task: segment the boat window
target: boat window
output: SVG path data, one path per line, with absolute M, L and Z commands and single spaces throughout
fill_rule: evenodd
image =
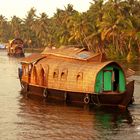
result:
M 59 74 L 58 68 L 57 70 L 56 68 L 53 74 L 53 78 L 57 79 Z
M 38 82 L 37 73 L 36 67 L 34 65 L 33 72 L 33 76 L 35 84 L 39 83 Z
M 61 73 L 61 79 L 66 80 L 67 79 L 67 75 L 68 73 L 67 69 L 64 69 Z
M 23 75 L 25 75 L 25 66 L 23 66 Z
M 79 72 L 76 79 L 78 81 L 83 79 L 83 72 Z
M 86 59 L 89 57 L 89 54 L 85 53 L 79 53 L 81 54 L 77 54 L 76 58 L 77 56 L 77 58 Z
M 45 85 L 45 81 L 46 77 L 44 69 L 42 67 L 41 72 L 41 85 L 45 86 L 43 85 Z
M 31 63 L 28 67 L 29 71 L 30 72 L 31 72 L 32 66 L 32 65 Z
M 23 73 L 26 77 L 28 74 L 28 66 L 23 66 Z
M 25 74 L 28 75 L 28 67 L 26 65 L 25 70 Z

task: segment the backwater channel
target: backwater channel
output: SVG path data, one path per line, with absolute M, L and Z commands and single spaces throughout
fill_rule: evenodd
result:
M 6 50 L 0 50 L 0 140 L 55 140 L 124 140 L 140 140 L 140 60 L 132 64 L 121 63 L 131 68 L 136 71 L 135 75 L 129 78 L 135 80 L 135 88 L 134 95 L 135 101 L 133 105 L 129 106 L 127 110 L 123 111 L 115 108 L 104 108 L 92 107 L 88 108 L 82 107 L 77 106 L 67 105 L 63 103 L 55 102 L 47 102 L 43 100 L 35 100 L 24 97 L 19 93 L 21 89 L 19 80 L 17 70 L 19 66 L 20 59 L 16 58 L 12 58 L 7 56 Z

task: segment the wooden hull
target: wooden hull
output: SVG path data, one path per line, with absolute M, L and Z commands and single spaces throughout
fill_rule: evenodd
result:
M 72 103 L 89 104 L 93 104 L 99 106 L 116 106 L 123 109 L 127 107 L 133 100 L 134 85 L 134 81 L 132 81 L 127 84 L 127 88 L 126 92 L 122 93 L 118 93 L 112 92 L 114 93 L 109 93 L 91 94 L 83 93 L 73 92 L 69 92 L 57 90 L 51 89 L 46 89 L 45 87 L 41 86 L 33 85 L 29 85 L 29 84 L 25 82 L 21 82 L 22 90 L 21 94 L 22 92 L 24 95 L 28 95 L 28 97 L 44 98 L 48 100 L 59 100 L 64 101 L 68 103 Z

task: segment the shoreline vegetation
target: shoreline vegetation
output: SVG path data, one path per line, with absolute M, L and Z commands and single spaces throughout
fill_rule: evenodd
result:
M 84 47 L 88 50 L 95 52 L 104 52 L 108 58 L 113 59 L 124 59 L 130 61 L 140 58 L 140 18 L 139 20 L 140 14 L 140 0 L 123 0 L 125 1 L 117 0 L 110 0 L 106 1 L 102 0 L 94 0 L 90 5 L 89 9 L 85 12 L 81 13 L 77 11 L 73 8 L 73 5 L 69 4 L 63 9 L 57 9 L 53 16 L 49 18 L 46 12 L 42 12 L 39 17 L 36 14 L 36 9 L 32 8 L 28 11 L 26 17 L 22 19 L 16 16 L 13 16 L 10 21 L 6 19 L 7 18 L 0 14 L 0 42 L 7 42 L 14 38 L 20 38 L 25 41 L 26 50 L 35 51 L 39 51 L 41 52 L 40 48 L 50 47 L 53 46 L 57 48 L 63 45 L 65 46 L 70 45 L 76 45 Z

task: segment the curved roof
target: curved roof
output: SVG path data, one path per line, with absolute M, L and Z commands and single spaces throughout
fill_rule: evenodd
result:
M 93 58 L 97 58 L 95 57 L 101 56 L 101 57 L 103 56 L 104 58 L 103 59 L 105 60 L 105 57 L 103 55 L 103 52 L 102 54 L 100 53 L 95 53 L 90 51 L 86 51 L 86 49 L 84 48 L 66 47 L 61 47 L 57 49 L 53 49 L 46 47 L 44 51 L 41 53 L 47 55 L 52 55 L 60 57 L 70 58 L 71 59 L 86 60 L 91 60 Z M 99 61 L 101 61 L 100 59 Z
M 21 59 L 20 61 L 21 63 L 30 64 L 36 62 L 45 57 L 45 55 L 39 54 L 35 54 L 37 53 L 30 55 L 27 57 Z
M 14 39 L 9 41 L 11 47 L 13 44 L 23 44 L 24 43 L 22 39 L 18 38 L 16 38 Z
M 62 87 L 58 86 L 60 83 L 60 79 L 54 81 L 54 79 L 53 78 L 49 78 L 48 83 L 48 88 L 53 88 L 62 90 L 79 92 L 92 93 L 94 92 L 94 86 L 96 81 L 96 77 L 97 75 L 105 66 L 110 65 L 116 65 L 122 69 L 120 65 L 116 62 L 112 61 L 100 62 L 93 62 L 87 63 L 86 61 L 82 61 L 74 60 L 76 61 L 66 60 L 66 62 L 64 58 L 57 60 L 53 57 L 47 57 L 43 59 L 42 59 L 36 63 L 36 67 L 40 67 L 41 64 L 44 69 L 49 66 L 49 77 L 53 77 L 52 75 L 57 68 L 60 73 L 59 74 L 66 70 L 67 70 L 68 74 L 67 76 L 67 80 L 64 82 Z M 81 73 L 83 74 L 83 78 L 80 86 L 82 88 L 78 88 L 76 78 L 79 73 Z M 57 85 L 55 86 L 54 86 L 54 82 L 55 84 Z M 56 84 L 57 82 L 59 83 L 57 84 Z M 66 84 L 68 85 L 65 85 Z
M 40 54 L 33 54 L 29 56 L 22 59 L 21 58 L 21 63 L 31 63 L 37 61 L 42 58 L 47 57 L 47 58 L 49 57 L 59 59 L 63 58 L 68 59 L 72 59 L 73 61 L 78 60 L 92 62 L 102 62 L 106 60 L 105 55 L 102 53 L 95 53 L 88 51 L 87 51 L 83 48 L 66 47 L 65 48 L 53 49 L 46 47 L 44 51 Z
M 103 61 L 105 60 L 103 55 L 101 54 L 96 54 L 92 52 L 87 51 L 84 49 L 79 48 L 75 48 L 71 48 L 50 49 L 46 49 L 40 54 L 32 55 L 22 59 L 21 62 L 22 63 L 30 64 L 34 64 L 39 74 L 42 67 L 48 76 L 47 83 L 48 88 L 75 92 L 92 93 L 94 92 L 94 88 L 97 74 L 105 67 L 108 65 L 116 65 L 122 69 L 120 65 L 116 62 L 112 61 Z M 58 79 L 53 79 L 53 75 L 55 71 L 59 72 L 58 76 L 59 75 Z M 61 77 L 62 73 L 66 73 L 66 79 L 62 81 Z M 77 78 L 80 73 L 82 80 L 77 80 Z

